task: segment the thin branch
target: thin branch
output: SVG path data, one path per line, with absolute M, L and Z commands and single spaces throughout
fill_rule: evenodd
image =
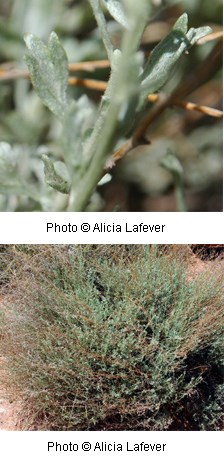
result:
M 219 110 L 206 106 L 197 105 L 191 102 L 185 102 L 175 98 L 174 96 L 166 96 L 162 94 L 152 94 L 147 97 L 150 102 L 157 102 L 157 105 L 152 109 L 149 112 L 140 122 L 139 126 L 137 128 L 134 132 L 131 138 L 126 141 L 113 155 L 107 162 L 105 166 L 105 170 L 109 170 L 115 165 L 117 161 L 124 157 L 130 150 L 136 147 L 143 141 L 148 141 L 145 137 L 148 128 L 153 121 L 168 107 L 176 106 L 184 108 L 186 110 L 194 111 L 198 111 L 202 113 L 216 118 L 220 118 L 223 116 L 223 112 Z
M 186 110 L 195 111 L 197 111 L 210 116 L 217 118 L 222 118 L 223 114 L 222 110 L 218 110 L 208 106 L 199 105 L 191 102 L 189 101 L 183 101 L 179 99 L 174 98 L 172 101 L 172 106 L 175 106 L 180 107 Z M 160 94 L 150 94 L 148 97 L 148 101 L 151 102 L 155 102 L 159 101 L 160 97 Z
M 27 70 L 23 69 L 20 70 L 13 67 L 12 63 L 5 63 L 0 66 L 0 81 L 10 80 L 21 79 L 21 78 L 28 79 L 30 78 L 30 74 Z M 91 72 L 95 71 L 97 69 L 102 69 L 109 68 L 110 64 L 109 60 L 100 60 L 96 61 L 89 61 L 74 63 L 69 64 L 68 68 L 70 72 L 84 71 Z
M 107 82 L 98 80 L 89 79 L 73 77 L 69 77 L 68 79 L 68 83 L 71 85 L 80 86 L 90 89 L 95 90 L 102 92 L 103 92 L 106 90 L 107 86 Z
M 70 72 L 83 71 L 87 71 L 91 72 L 97 70 L 95 69 L 100 69 L 109 68 L 110 66 L 110 61 L 108 60 L 101 60 L 93 61 L 95 60 L 91 61 L 88 61 L 71 64 L 69 64 L 69 68 L 68 66 Z
M 216 118 L 220 118 L 223 116 L 223 112 L 207 106 L 200 105 L 190 102 L 181 101 L 180 99 L 175 99 L 172 101 L 172 105 L 184 108 L 186 110 L 194 110 L 202 113 Z M 106 90 L 107 86 L 107 82 L 105 81 L 83 78 L 78 78 L 71 75 L 68 79 L 68 85 L 81 86 L 89 89 L 96 90 L 102 92 Z M 69 64 L 69 71 L 87 71 L 91 72 L 97 69 L 110 67 L 110 62 L 107 60 L 101 60 L 97 61 L 89 61 Z M 0 69 L 0 81 L 11 80 L 23 78 L 28 79 L 30 78 L 29 72 L 26 70 L 22 70 L 10 69 L 9 64 L 5 63 Z M 153 103 L 159 101 L 161 98 L 161 94 L 150 94 L 148 97 L 148 101 Z
M 199 105 L 188 101 L 187 102 L 176 99 L 172 99 L 172 106 L 182 107 L 183 109 L 193 111 L 191 110 L 197 111 L 210 116 L 217 118 L 222 118 L 223 114 L 222 110 L 218 110 L 208 106 Z M 79 78 L 73 77 L 69 77 L 68 82 L 71 85 L 83 86 L 84 87 L 100 91 L 105 91 L 107 86 L 107 82 L 98 80 L 86 79 Z M 159 101 L 161 98 L 161 94 L 156 93 L 148 95 L 148 101 L 153 103 Z
M 15 80 L 23 78 L 24 79 L 29 79 L 30 77 L 30 75 L 28 71 L 26 70 L 8 69 L 7 68 L 7 67 L 2 66 L 0 69 L 0 81 Z
M 217 118 L 222 118 L 223 114 L 224 113 L 220 110 L 215 109 L 207 106 L 200 105 L 194 104 L 196 103 L 182 101 L 178 99 L 174 99 L 173 104 L 175 106 L 181 107 L 187 110 L 192 110 L 200 112 L 206 115 L 208 115 Z

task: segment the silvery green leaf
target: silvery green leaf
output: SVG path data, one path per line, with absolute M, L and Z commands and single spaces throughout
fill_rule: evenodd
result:
M 173 27 L 173 30 L 178 30 L 185 34 L 187 33 L 188 25 L 188 17 L 187 13 L 183 13 L 178 19 L 175 23 Z
M 157 91 L 164 86 L 164 85 L 170 77 L 176 63 L 184 52 L 190 48 L 199 38 L 210 32 L 210 27 L 205 27 L 196 29 L 192 28 L 186 33 L 188 20 L 186 12 L 177 20 L 172 31 L 155 47 L 150 56 L 143 72 L 141 76 L 142 80 L 141 85 L 141 94 L 139 106 L 140 110 L 147 98 L 148 94 L 153 93 Z
M 25 40 L 28 51 L 25 57 L 28 68 L 31 75 L 31 80 L 38 95 L 46 106 L 60 119 L 62 119 L 66 109 L 68 100 L 67 95 L 68 65 L 68 61 L 66 53 L 59 40 L 56 34 L 52 32 L 49 38 L 48 44 L 47 46 L 37 37 L 31 34 L 26 34 Z
M 59 166 L 57 166 L 57 171 L 56 169 L 53 162 L 52 161 L 47 155 L 42 155 L 42 159 L 44 164 L 44 168 L 45 178 L 46 183 L 56 190 L 62 193 L 67 194 L 70 192 L 70 184 L 68 180 L 64 178 L 62 173 L 58 174 Z
M 119 0 L 104 0 L 104 4 L 105 4 L 107 9 L 110 14 L 117 22 L 123 26 L 123 27 L 128 28 L 128 23 L 123 6 L 121 1 Z
M 159 90 L 167 81 L 170 77 L 174 66 L 184 51 L 189 47 L 189 43 L 186 39 L 186 36 L 179 30 L 174 30 L 164 39 L 158 44 L 152 52 L 146 65 L 142 75 L 141 90 L 141 105 L 147 98 L 148 94 L 153 93 Z
M 111 60 L 111 55 L 113 51 L 113 46 L 108 31 L 107 24 L 101 4 L 101 0 L 89 0 L 91 6 L 97 23 L 98 25 L 105 48 L 106 49 L 109 60 Z

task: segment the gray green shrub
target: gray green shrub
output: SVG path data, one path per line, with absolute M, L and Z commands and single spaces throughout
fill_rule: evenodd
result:
M 25 400 L 27 427 L 56 430 L 220 430 L 221 426 L 223 379 L 222 375 L 224 288 L 223 274 L 204 273 L 190 280 L 187 272 L 190 259 L 188 248 L 182 245 L 165 249 L 158 246 L 111 245 L 21 246 L 16 247 L 16 266 L 11 287 L 7 287 L 7 299 L 2 319 L 2 353 L 6 355 L 10 371 L 10 386 Z

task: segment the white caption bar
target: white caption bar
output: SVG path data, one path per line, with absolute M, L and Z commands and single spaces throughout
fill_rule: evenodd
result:
M 24 243 L 39 244 L 43 243 L 54 244 L 75 243 L 80 244 L 103 243 L 107 244 L 132 243 L 139 243 L 143 244 L 152 243 L 202 243 L 219 244 L 223 243 L 224 221 L 224 213 L 0 213 L 0 243 Z
M 172 467 L 186 467 L 200 465 L 204 467 L 211 467 L 211 465 L 220 465 L 221 459 L 221 450 L 224 436 L 222 432 L 107 432 L 6 432 L 0 431 L 1 455 L 2 464 L 7 466 L 20 465 L 24 467 L 37 467 L 44 466 L 53 467 L 87 465 L 101 467 L 117 467 L 126 465 L 131 466 L 139 465 L 143 466 L 164 467 L 164 465 Z

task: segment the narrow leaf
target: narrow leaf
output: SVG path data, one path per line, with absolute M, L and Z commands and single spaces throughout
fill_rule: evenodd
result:
M 164 85 L 170 77 L 176 63 L 184 52 L 190 48 L 197 40 L 210 32 L 210 27 L 204 27 L 196 29 L 192 28 L 187 32 L 188 17 L 185 12 L 177 21 L 174 26 L 172 31 L 155 47 L 149 58 L 141 77 L 142 79 L 141 88 L 142 88 L 139 106 L 139 110 L 143 106 L 148 94 L 153 93 L 157 91 L 164 86 Z
M 175 23 L 173 27 L 173 30 L 178 30 L 185 34 L 187 33 L 188 25 L 188 17 L 187 13 L 183 13 L 178 19 Z
M 189 46 L 189 42 L 186 40 L 186 36 L 179 30 L 173 30 L 170 34 L 157 45 L 151 54 L 144 71 L 142 75 L 142 81 L 141 86 L 142 88 L 141 99 L 146 99 L 148 94 L 153 93 L 161 88 L 166 82 L 169 79 L 174 66 L 184 51 Z
M 111 60 L 111 56 L 113 51 L 113 47 L 107 27 L 107 23 L 104 14 L 103 10 L 101 6 L 101 0 L 89 0 L 91 6 L 97 23 L 100 31 L 101 35 L 109 60 Z

